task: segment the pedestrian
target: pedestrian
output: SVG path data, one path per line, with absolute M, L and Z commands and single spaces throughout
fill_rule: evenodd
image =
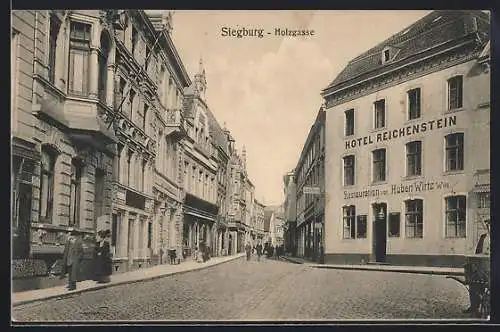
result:
M 63 260 L 64 265 L 68 274 L 68 284 L 67 288 L 71 291 L 76 289 L 76 285 L 78 278 L 78 274 L 80 266 L 80 263 L 83 258 L 83 245 L 81 239 L 77 235 L 77 231 L 71 231 L 70 233 L 64 249 Z
M 110 230 L 105 230 L 103 231 L 99 231 L 98 234 L 99 241 L 97 244 L 95 251 L 96 251 L 95 272 L 95 280 L 99 283 L 106 283 L 110 281 L 110 276 L 112 272 L 112 268 L 111 253 L 109 240 Z
M 252 248 L 249 242 L 248 241 L 245 247 L 247 261 L 249 261 L 251 257 L 251 250 Z
M 259 262 L 260 260 L 260 258 L 262 254 L 262 244 L 259 242 L 256 247 L 256 252 L 258 259 Z

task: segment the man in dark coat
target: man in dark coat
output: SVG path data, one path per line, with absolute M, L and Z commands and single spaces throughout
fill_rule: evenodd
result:
M 263 248 L 261 243 L 259 242 L 256 247 L 256 251 L 258 259 L 259 262 L 260 260 L 260 256 L 261 258 Z
M 251 256 L 251 252 L 252 248 L 249 242 L 248 241 L 245 247 L 247 261 L 249 261 Z
M 68 290 L 76 290 L 76 283 L 78 279 L 78 274 L 80 266 L 80 263 L 83 257 L 83 247 L 82 240 L 78 237 L 76 232 L 72 231 L 69 236 L 67 242 L 65 246 L 63 257 L 63 262 L 65 267 L 68 274 Z

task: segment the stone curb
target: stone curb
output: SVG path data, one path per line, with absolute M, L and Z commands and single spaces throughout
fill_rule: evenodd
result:
M 323 269 L 333 269 L 348 270 L 371 271 L 392 272 L 403 273 L 422 274 L 441 275 L 458 276 L 462 276 L 465 274 L 463 272 L 440 270 L 436 270 L 430 269 L 426 270 L 420 269 L 409 269 L 404 267 L 386 266 L 378 266 L 370 265 L 365 267 L 361 266 L 354 266 L 346 265 L 342 266 L 338 265 L 329 265 L 317 264 L 305 262 L 301 262 L 292 258 L 286 257 L 282 257 L 286 260 L 292 263 L 297 264 L 304 264 L 311 267 Z
M 381 267 L 373 268 L 365 267 L 367 268 L 356 266 L 332 266 L 326 265 L 306 264 L 314 268 L 325 269 L 331 269 L 350 270 L 369 271 L 392 272 L 402 273 L 423 274 L 439 275 L 456 276 L 462 276 L 465 274 L 462 272 L 451 271 L 431 270 L 419 270 L 407 269 L 403 267 Z
M 218 265 L 242 258 L 245 255 L 235 255 L 229 259 L 218 262 L 211 264 L 198 266 L 191 269 L 176 271 L 167 272 L 162 274 L 157 275 L 149 276 L 139 279 L 125 280 L 107 283 L 101 285 L 97 284 L 88 288 L 77 289 L 77 290 L 61 294 L 57 294 L 51 295 L 41 298 L 22 300 L 17 301 L 12 303 L 12 307 L 14 307 L 22 305 L 36 302 L 40 302 L 51 299 L 71 297 L 72 296 L 86 292 L 93 291 L 116 286 L 120 285 L 136 283 L 138 282 L 155 280 L 161 278 L 185 273 L 200 270 Z

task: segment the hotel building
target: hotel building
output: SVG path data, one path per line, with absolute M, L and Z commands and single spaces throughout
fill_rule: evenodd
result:
M 488 14 L 480 11 L 435 11 L 352 60 L 322 93 L 326 103 L 325 210 L 325 263 L 345 263 L 382 262 L 399 265 L 462 266 L 466 254 L 471 252 L 478 235 L 477 227 L 489 216 L 490 120 L 490 78 L 488 66 L 490 22 Z

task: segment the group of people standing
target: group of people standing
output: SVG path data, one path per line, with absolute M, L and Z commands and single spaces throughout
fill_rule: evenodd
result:
M 92 279 L 98 283 L 106 283 L 110 281 L 110 276 L 112 273 L 112 261 L 110 240 L 111 232 L 108 230 L 102 230 L 97 233 L 95 240 L 92 256 Z M 63 263 L 61 277 L 68 274 L 68 290 L 76 290 L 76 284 L 79 279 L 80 266 L 84 256 L 83 242 L 76 232 L 72 231 L 69 236 L 64 249 L 62 264 Z
M 265 253 L 268 258 L 276 257 L 274 258 L 279 258 L 279 257 L 284 255 L 284 247 L 282 244 L 281 246 L 277 245 L 273 246 L 273 245 L 266 242 L 263 247 L 260 242 L 254 247 L 253 248 L 249 242 L 248 241 L 245 247 L 246 256 L 247 260 L 250 260 L 252 251 L 256 253 L 259 261 L 260 261 L 260 257 Z

